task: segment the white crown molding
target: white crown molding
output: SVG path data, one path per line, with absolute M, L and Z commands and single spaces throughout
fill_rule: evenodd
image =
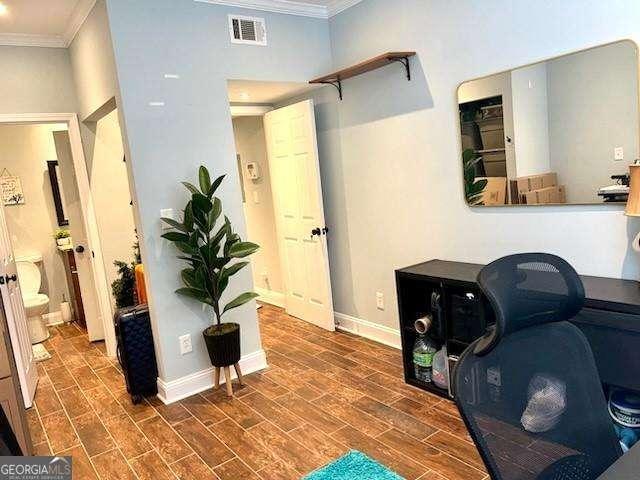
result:
M 318 18 L 328 18 L 328 12 L 326 6 L 288 0 L 194 0 L 195 2 L 213 4 L 236 7 L 279 13 Z
M 331 0 L 327 9 L 328 13 L 328 17 L 332 17 L 363 1 L 364 0 Z
M 19 46 L 36 47 L 59 48 L 66 48 L 66 44 L 65 40 L 62 36 L 52 35 L 20 34 L 14 33 L 2 33 L 0 36 L 0 46 Z
M 95 5 L 96 0 L 81 0 L 75 8 L 68 25 L 63 35 L 65 42 L 65 47 L 69 47 L 72 42 L 89 15 Z
M 303 1 L 283 0 L 193 0 L 198 3 L 205 3 L 236 7 L 302 16 L 327 19 L 361 2 L 363 0 L 331 0 L 328 6 L 307 3 Z

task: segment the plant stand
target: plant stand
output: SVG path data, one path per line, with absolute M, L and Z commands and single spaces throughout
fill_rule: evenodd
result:
M 227 396 L 229 397 L 233 397 L 233 389 L 231 376 L 230 369 L 230 365 L 225 367 L 215 367 L 214 376 L 214 389 L 217 390 L 220 385 L 220 374 L 222 368 L 224 371 L 225 380 Z M 239 385 L 244 386 L 243 376 L 238 362 L 233 365 L 236 372 L 239 384 Z

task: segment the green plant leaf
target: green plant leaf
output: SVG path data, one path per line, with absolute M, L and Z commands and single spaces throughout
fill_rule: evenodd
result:
M 249 264 L 249 262 L 238 262 L 227 268 L 222 268 L 220 271 L 218 281 L 218 290 L 220 295 L 223 293 L 227 286 L 229 281 L 229 278 L 234 275 L 243 268 Z
M 193 227 L 194 221 L 192 203 L 193 202 L 189 201 L 186 206 L 184 212 L 184 220 L 183 224 L 185 228 L 185 230 L 189 232 L 193 231 Z
M 211 198 L 220 185 L 224 179 L 226 175 L 222 175 L 217 178 L 212 184 L 208 194 L 209 198 Z
M 220 243 L 222 239 L 225 235 L 227 230 L 226 229 L 226 225 L 223 225 L 214 236 L 211 240 L 211 243 L 216 245 Z
M 200 188 L 203 194 L 208 196 L 211 188 L 211 182 L 209 172 L 205 166 L 200 166 L 199 171 L 199 180 Z
M 181 272 L 181 277 L 186 286 L 189 287 L 195 288 L 197 286 L 195 276 L 195 269 L 191 268 L 186 268 L 188 269 L 183 269 Z
M 192 194 L 199 193 L 201 193 L 200 192 L 197 187 L 192 184 L 188 182 L 182 182 L 182 183 Z
M 201 302 L 209 305 L 213 305 L 213 300 L 208 296 L 207 292 L 194 288 L 187 287 L 183 287 L 178 289 L 175 291 L 177 294 L 193 298 Z
M 188 242 L 190 237 L 186 234 L 178 232 L 168 232 L 164 234 L 161 237 L 172 242 Z
M 183 232 L 187 232 L 183 224 L 173 219 L 164 217 L 161 217 L 161 220 L 172 227 Z
M 212 203 L 209 198 L 204 195 L 200 193 L 194 193 L 192 196 L 192 203 L 194 214 L 197 217 L 200 212 L 204 216 L 206 216 L 212 208 Z
M 251 262 L 245 261 L 242 262 L 238 262 L 227 268 L 225 268 L 223 273 L 230 277 L 234 275 Z
M 198 249 L 194 247 L 188 243 L 186 242 L 179 241 L 175 242 L 175 244 L 178 249 L 184 253 L 191 255 L 198 255 L 199 253 Z
M 209 212 L 208 223 L 209 230 L 212 230 L 216 223 L 222 212 L 222 203 L 219 198 L 215 197 L 213 200 L 213 205 L 211 211 Z
M 256 252 L 260 248 L 257 244 L 249 242 L 239 242 L 232 245 L 229 251 L 229 256 L 233 258 L 243 258 L 252 254 Z
M 245 304 L 246 303 L 259 296 L 256 292 L 245 292 L 237 297 L 226 305 L 224 308 L 223 313 L 227 312 L 227 311 Z
M 198 257 L 192 256 L 177 256 L 176 258 L 190 262 L 193 266 L 198 265 L 203 263 L 202 259 Z

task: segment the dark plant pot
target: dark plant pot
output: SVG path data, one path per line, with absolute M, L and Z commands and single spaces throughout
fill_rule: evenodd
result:
M 226 367 L 238 363 L 241 357 L 240 346 L 240 325 L 235 323 L 227 323 L 219 326 L 215 325 L 204 330 L 203 334 L 211 362 L 214 367 Z

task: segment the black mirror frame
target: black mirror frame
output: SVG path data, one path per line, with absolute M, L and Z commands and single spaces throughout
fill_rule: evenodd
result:
M 57 160 L 47 161 L 48 172 L 49 176 L 58 224 L 60 227 L 69 225 L 69 221 L 65 217 L 59 185 L 58 177 L 56 169 L 59 165 Z

